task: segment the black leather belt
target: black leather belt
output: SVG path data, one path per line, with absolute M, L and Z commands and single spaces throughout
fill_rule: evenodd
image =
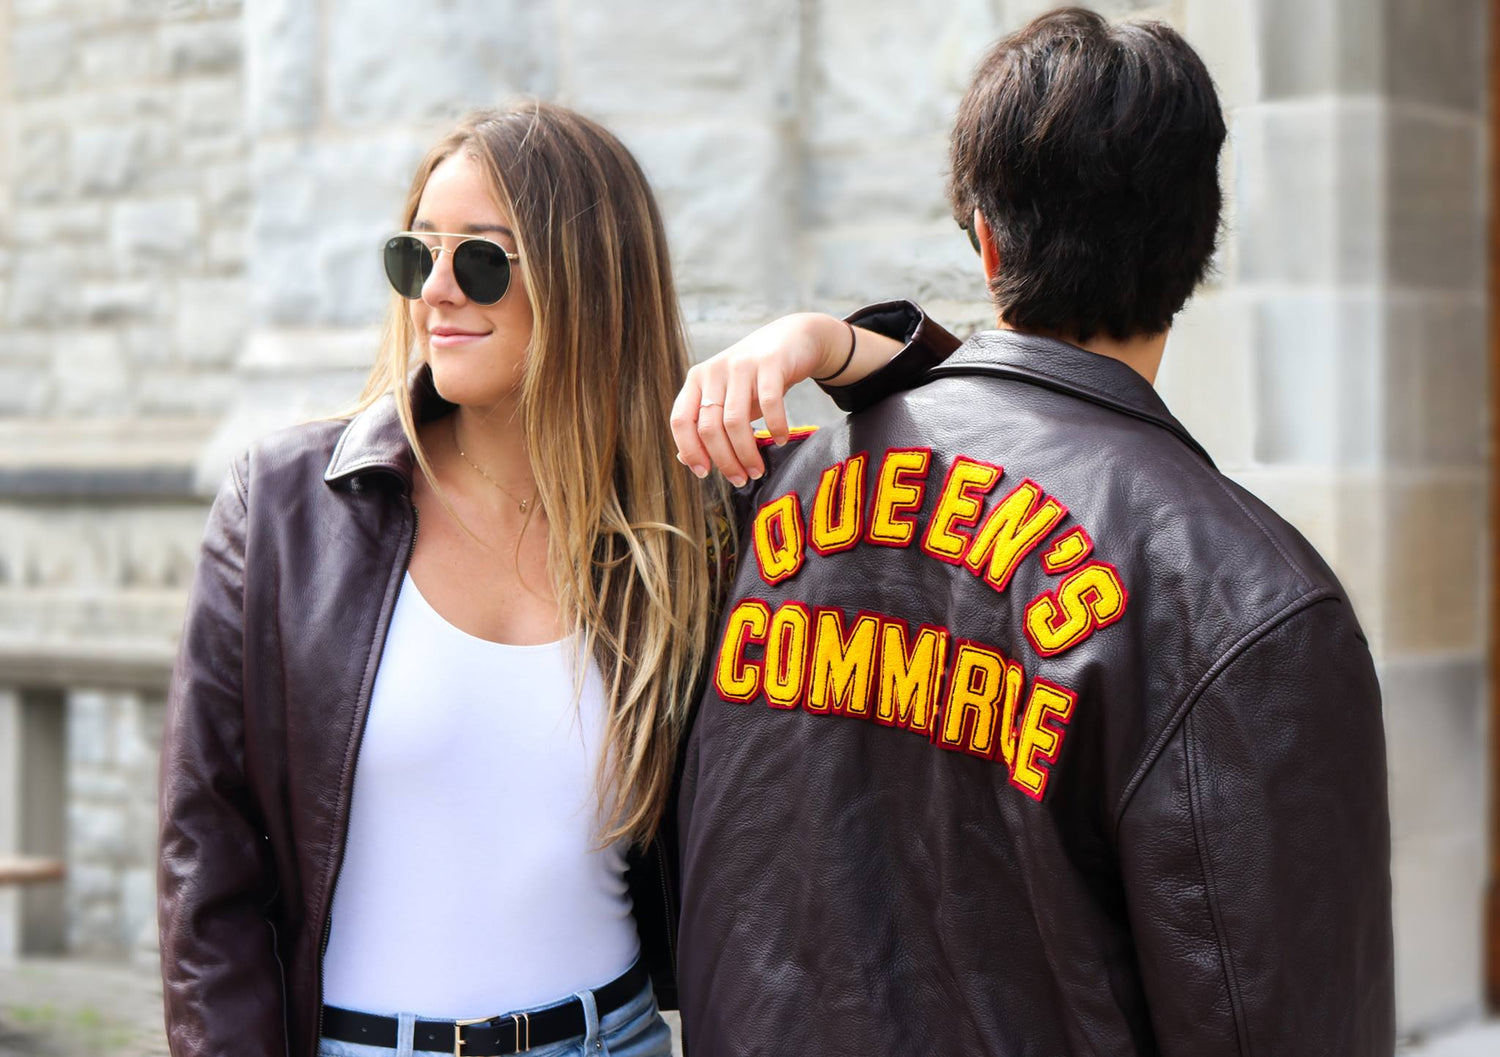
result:
M 417 1020 L 414 1033 L 414 1049 L 454 1053 L 455 1057 L 487 1057 L 523 1053 L 530 1049 L 583 1035 L 586 1029 L 582 1002 L 576 997 L 541 1010 L 456 1021 Z M 398 1018 L 358 1012 L 324 1004 L 322 1026 L 324 1036 L 343 1041 L 392 1048 L 397 1046 Z M 626 1004 L 644 989 L 650 977 L 638 961 L 620 977 L 593 991 L 597 1013 L 600 1018 Z

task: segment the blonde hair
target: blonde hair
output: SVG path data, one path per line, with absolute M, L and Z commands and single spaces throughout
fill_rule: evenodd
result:
M 428 178 L 441 162 L 463 150 L 479 163 L 499 203 L 510 215 L 533 310 L 533 333 L 521 381 L 520 416 L 543 510 L 549 523 L 548 572 L 564 622 L 602 672 L 607 701 L 606 744 L 598 778 L 603 845 L 625 837 L 643 844 L 658 826 L 672 782 L 677 750 L 706 653 L 721 565 L 711 515 L 723 502 L 677 463 L 666 422 L 690 361 L 670 270 L 664 226 L 648 183 L 630 152 L 602 126 L 564 107 L 531 100 L 507 109 L 474 111 L 429 152 L 412 179 L 401 227 L 410 228 Z M 393 393 L 400 421 L 422 472 L 441 497 L 428 457 L 418 439 L 407 380 L 419 357 L 406 301 L 393 293 L 380 354 L 354 411 Z

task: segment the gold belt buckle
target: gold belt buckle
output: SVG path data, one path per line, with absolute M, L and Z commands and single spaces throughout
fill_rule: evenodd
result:
M 531 1048 L 529 1033 L 529 1015 L 524 1013 L 510 1015 L 516 1029 L 515 1053 L 528 1052 Z M 524 1026 L 524 1036 L 522 1031 Z
M 464 1057 L 462 1031 L 463 1027 L 483 1023 L 491 1019 L 491 1016 L 454 1021 L 454 1046 L 453 1053 L 454 1057 Z

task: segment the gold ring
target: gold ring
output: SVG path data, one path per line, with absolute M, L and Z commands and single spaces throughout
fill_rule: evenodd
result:
M 700 410 L 706 408 L 717 406 L 723 406 L 720 402 L 714 401 L 704 401 L 700 403 Z

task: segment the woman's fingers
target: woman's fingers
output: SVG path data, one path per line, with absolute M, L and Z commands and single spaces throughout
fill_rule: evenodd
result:
M 670 426 L 677 449 L 679 461 L 701 479 L 708 474 L 711 460 L 698 435 L 699 406 L 702 399 L 701 366 L 696 366 L 689 370 L 685 382 L 674 403 L 670 418 Z
M 695 431 L 698 441 L 707 454 L 708 459 L 737 487 L 745 483 L 749 474 L 738 458 L 725 430 L 724 419 L 728 379 L 724 377 L 726 370 L 724 362 L 719 357 L 700 365 L 704 368 L 700 381 L 702 396 L 698 403 Z
M 760 455 L 752 424 L 760 414 L 758 395 L 758 376 L 765 366 L 755 359 L 742 358 L 731 360 L 721 422 L 727 443 L 747 476 L 757 479 L 764 475 L 765 467 Z M 743 481 L 735 480 L 737 485 Z

